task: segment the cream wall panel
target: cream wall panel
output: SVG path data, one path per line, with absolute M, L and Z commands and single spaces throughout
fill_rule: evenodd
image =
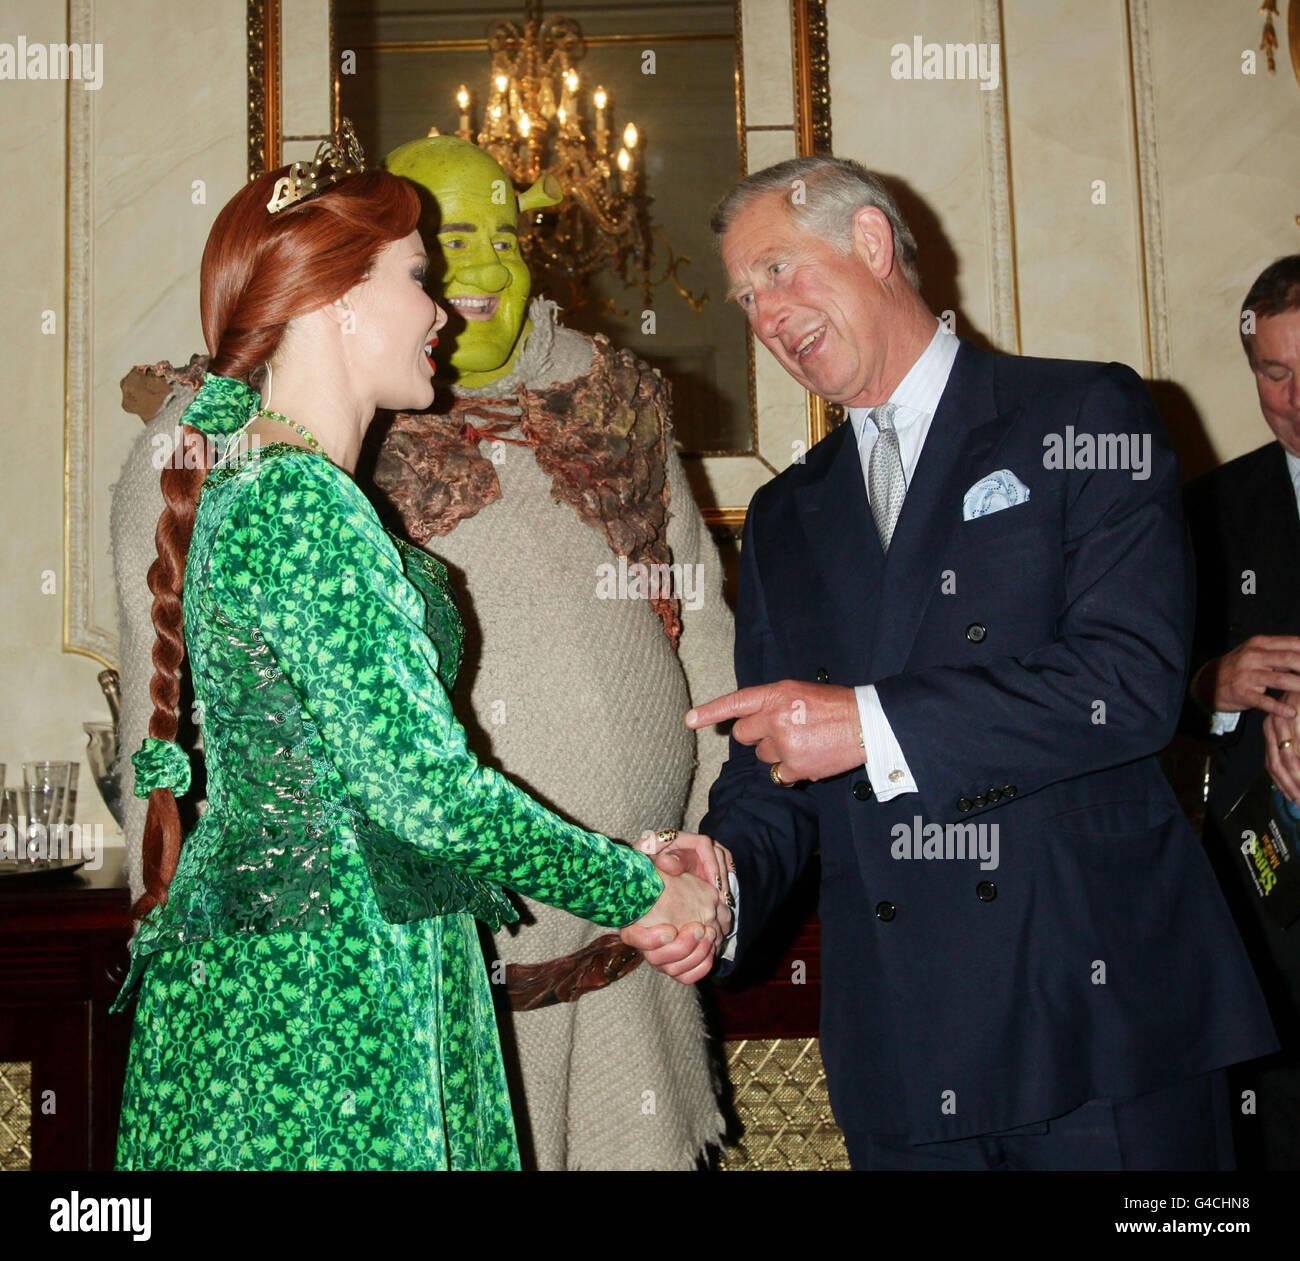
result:
M 0 221 L 9 299 L 0 312 L 0 376 L 6 391 L 4 502 L 11 525 L 0 553 L 6 607 L 0 664 L 0 758 L 16 783 L 21 760 L 37 757 L 79 759 L 86 745 L 81 723 L 108 715 L 95 677 L 102 665 L 90 656 L 62 652 L 64 583 L 64 451 L 65 199 L 69 185 L 85 212 L 87 227 L 66 244 L 85 281 L 71 315 L 74 407 L 82 459 L 77 471 L 89 493 L 72 511 L 86 514 L 86 565 L 81 569 L 92 623 L 115 635 L 116 619 L 108 538 L 108 491 L 140 421 L 121 410 L 118 380 L 133 363 L 165 358 L 182 360 L 203 347 L 197 307 L 199 259 L 212 217 L 244 179 L 244 4 L 226 0 L 186 14 L 183 38 L 173 38 L 177 10 L 163 0 L 135 0 L 129 5 L 73 0 L 79 39 L 103 44 L 103 87 L 73 98 L 83 164 L 66 171 L 67 85 L 53 82 L 3 82 L 7 142 L 0 149 Z M 0 17 L 0 40 L 67 41 L 66 8 L 36 0 L 10 0 Z M 78 809 L 83 820 L 116 832 L 83 763 Z M 40 335 L 40 311 L 57 311 L 57 335 Z M 41 594 L 42 572 L 56 574 L 55 594 Z
M 281 0 L 283 111 L 283 131 L 285 135 L 321 135 L 329 132 L 331 122 L 329 24 L 329 0 Z
M 891 0 L 828 0 L 833 144 L 838 155 L 857 159 L 902 189 L 905 214 L 918 199 L 934 224 L 915 223 L 923 242 L 937 231 L 943 242 L 942 255 L 921 256 L 920 264 L 926 296 L 936 308 L 955 301 L 959 331 L 974 331 L 992 340 L 996 323 L 991 281 L 993 240 L 989 210 L 990 190 L 984 153 L 983 90 L 976 80 L 894 79 L 892 48 L 920 36 L 924 42 L 978 42 L 981 5 L 950 0 L 919 0 L 903 9 Z
M 7 764 L 8 784 L 21 783 L 21 760 L 39 757 L 62 759 L 78 757 L 84 744 L 79 722 L 104 715 L 92 660 L 62 655 L 63 552 L 62 501 L 64 386 L 64 156 L 67 85 L 50 81 L 6 81 L 0 84 L 5 124 L 0 156 L 0 241 L 4 242 L 6 300 L 0 304 L 0 380 L 5 400 L 3 431 L 7 457 L 0 466 L 0 483 L 6 528 L 0 532 L 0 574 L 6 615 L 0 621 L 0 760 Z M 66 42 L 66 12 L 42 0 L 11 0 L 0 13 L 0 42 Z M 55 312 L 54 333 L 42 334 L 42 313 Z M 56 590 L 42 594 L 42 574 L 55 574 Z M 109 63 L 105 83 L 116 74 Z
M 782 129 L 769 131 L 748 131 L 746 137 L 747 173 L 752 173 L 795 156 L 795 142 L 793 130 Z
M 94 146 L 89 177 L 93 190 L 92 278 L 88 328 L 92 348 L 90 458 L 91 585 L 96 624 L 109 628 L 116 641 L 116 602 L 108 527 L 111 487 L 141 422 L 122 410 L 119 381 L 132 364 L 167 359 L 180 364 L 204 348 L 199 309 L 199 265 L 209 229 L 220 208 L 243 183 L 246 160 L 245 100 L 236 75 L 212 76 L 212 64 L 237 64 L 244 46 L 244 19 L 238 3 L 217 4 L 188 18 L 183 54 L 159 58 L 142 36 L 166 28 L 175 7 L 166 0 L 134 0 L 131 5 L 96 4 L 95 25 L 111 72 L 94 101 Z
M 792 79 L 793 75 L 790 6 L 788 0 L 744 0 L 742 7 L 742 30 L 746 99 L 746 121 L 749 126 L 792 125 L 794 116 Z
M 1139 221 L 1124 0 L 1002 0 L 1010 114 L 1010 141 L 1023 354 L 1126 362 L 1140 372 L 1147 371 L 1138 226 Z
M 1215 456 L 1226 461 L 1269 440 L 1237 333 L 1238 310 L 1252 280 L 1279 255 L 1300 252 L 1300 141 L 1300 90 L 1285 48 L 1279 49 L 1277 76 L 1269 76 L 1262 64 L 1254 77 L 1242 74 L 1242 52 L 1258 48 L 1262 21 L 1251 4 L 1241 7 L 1182 0 L 1150 0 L 1150 26 L 1162 197 L 1172 378 L 1186 390 Z M 1279 36 L 1285 41 L 1285 22 L 1277 23 Z

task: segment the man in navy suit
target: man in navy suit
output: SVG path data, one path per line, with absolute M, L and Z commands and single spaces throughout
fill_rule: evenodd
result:
M 701 829 L 733 851 L 739 894 L 736 935 L 723 958 L 741 958 L 814 852 L 820 849 L 823 976 L 822 1047 L 832 1104 L 855 1168 L 1227 1168 L 1232 1162 L 1223 1067 L 1277 1045 L 1257 984 L 1205 857 L 1155 760 L 1175 729 L 1185 681 L 1193 597 L 1175 462 L 1141 380 L 1126 366 L 990 355 L 948 333 L 918 295 L 914 241 L 887 190 L 857 163 L 817 156 L 783 163 L 746 178 L 720 203 L 713 220 L 732 291 L 756 335 L 800 385 L 849 409 L 849 420 L 753 496 L 744 532 L 736 634 L 737 691 L 690 712 L 692 727 L 735 718 L 731 750 Z M 655 967 L 694 979 L 709 941 L 664 933 L 643 943 Z
M 1243 1163 L 1275 1170 L 1300 1171 L 1300 923 L 1285 930 L 1264 910 L 1242 863 L 1240 829 L 1227 821 L 1231 811 L 1265 770 L 1288 797 L 1300 803 L 1300 734 L 1295 727 L 1300 705 L 1300 334 L 1300 254 L 1277 259 L 1256 278 L 1242 304 L 1242 343 L 1255 381 L 1261 413 L 1275 440 L 1235 459 L 1187 487 L 1183 495 L 1198 568 L 1198 613 L 1192 656 L 1194 701 L 1183 711 L 1187 732 L 1210 739 L 1214 749 L 1206 806 L 1205 843 L 1222 868 L 1221 876 L 1261 980 L 1283 1043 L 1283 1054 L 1236 1070 L 1239 1086 L 1255 1092 L 1256 1112 L 1239 1119 Z

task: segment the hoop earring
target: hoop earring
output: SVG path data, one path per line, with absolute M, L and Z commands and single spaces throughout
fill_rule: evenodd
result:
M 264 362 L 264 366 L 266 370 L 265 392 L 262 403 L 262 409 L 269 409 L 272 385 L 272 368 L 269 360 Z

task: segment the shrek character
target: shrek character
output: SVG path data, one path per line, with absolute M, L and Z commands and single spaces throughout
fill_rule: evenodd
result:
M 518 214 L 559 200 L 554 180 L 543 180 L 520 196 L 491 156 L 461 139 L 438 136 L 403 144 L 386 158 L 387 168 L 418 183 L 427 202 L 424 229 L 432 258 L 444 264 L 439 297 L 465 324 L 443 342 L 452 403 L 443 413 L 398 414 L 377 457 L 375 482 L 412 540 L 450 564 L 470 629 L 458 708 L 481 757 L 498 765 L 571 820 L 603 834 L 632 840 L 646 828 L 698 823 L 727 748 L 721 733 L 688 731 L 682 718 L 693 703 L 732 688 L 732 618 L 722 598 L 720 559 L 690 493 L 670 437 L 668 385 L 633 354 L 559 324 L 555 303 L 530 295 L 530 278 L 519 249 Z M 690 1168 L 723 1131 L 698 995 L 644 965 L 608 931 L 525 899 L 525 924 L 493 939 L 511 1012 L 502 1018 L 503 1044 L 517 1056 L 521 1151 L 540 1168 Z M 649 581 L 617 582 L 620 567 Z

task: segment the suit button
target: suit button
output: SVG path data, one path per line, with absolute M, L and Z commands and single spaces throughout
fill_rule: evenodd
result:
M 1009 799 L 1014 798 L 1017 794 L 1017 789 L 1015 785 L 1004 785 L 1002 790 L 1003 796 Z
M 876 905 L 875 912 L 878 919 L 885 922 L 891 921 L 895 918 L 896 912 L 896 907 L 892 902 L 886 901 L 881 901 Z
M 973 800 L 973 805 L 978 808 L 981 808 L 988 804 L 985 796 L 981 794 L 976 796 Z
M 1003 794 L 1000 789 L 995 787 L 988 790 L 986 794 L 988 802 L 995 803 L 1001 800 Z
M 966 629 L 966 638 L 973 643 L 979 643 L 983 642 L 987 634 L 986 628 L 983 624 L 977 623 L 972 623 Z
M 830 682 L 830 673 L 823 667 L 819 667 L 816 672 L 816 682 L 824 684 Z
M 990 902 L 996 898 L 997 894 L 997 887 L 995 883 L 988 881 L 980 881 L 976 889 L 977 896 L 981 901 Z
M 966 812 L 972 808 L 972 801 L 964 796 L 958 799 L 956 804 L 959 811 Z
M 870 799 L 873 795 L 873 790 L 869 782 L 864 780 L 860 780 L 855 782 L 852 787 L 852 793 L 856 800 L 864 802 Z

